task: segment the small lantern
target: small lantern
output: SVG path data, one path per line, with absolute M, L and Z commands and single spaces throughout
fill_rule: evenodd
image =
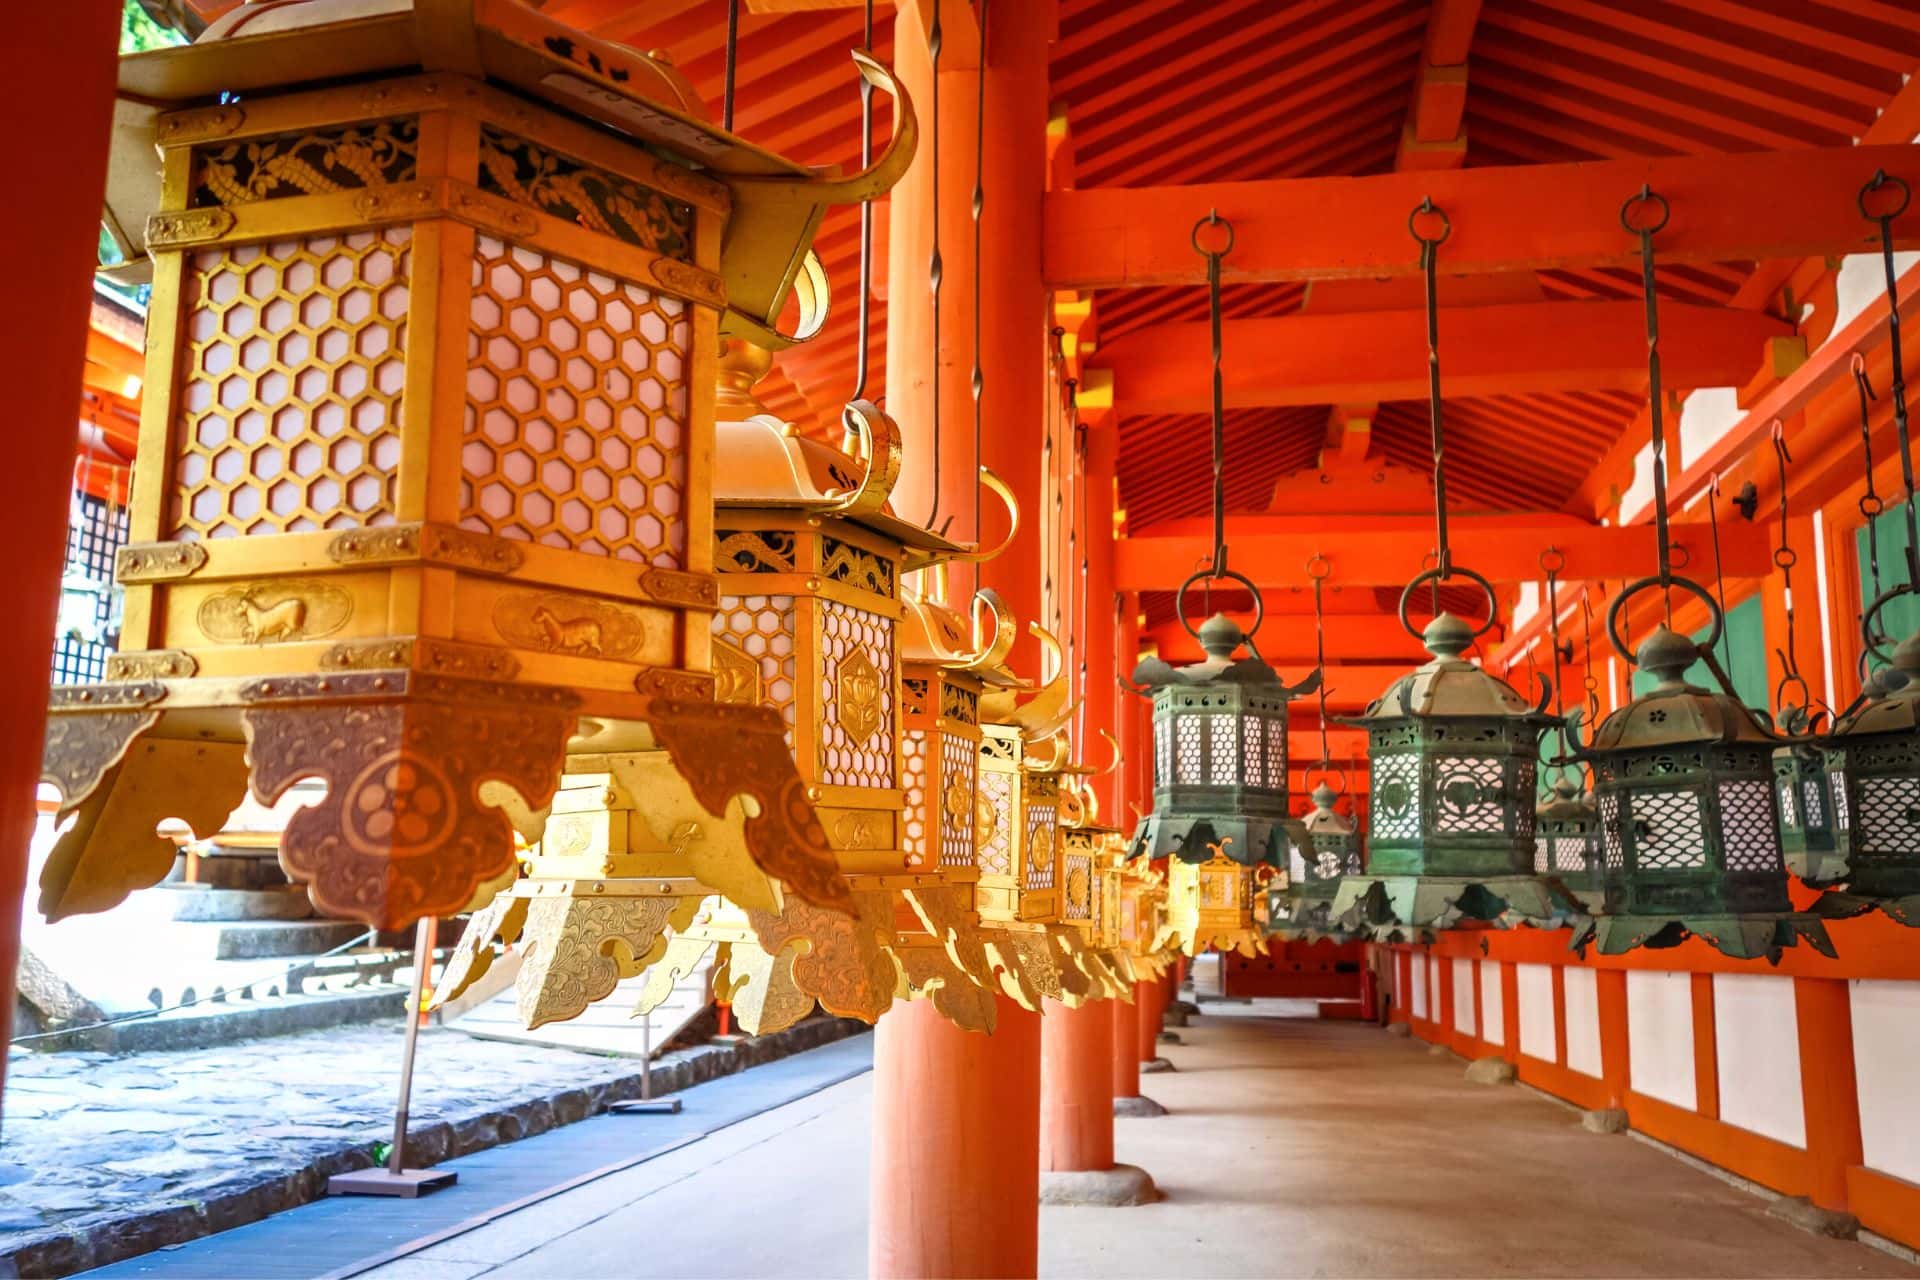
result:
M 1207 660 L 1177 669 L 1154 657 L 1140 663 L 1133 682 L 1153 693 L 1154 810 L 1140 821 L 1131 842 L 1131 857 L 1153 860 L 1171 856 L 1188 863 L 1203 863 L 1220 856 L 1243 867 L 1261 863 L 1284 869 L 1290 817 L 1287 743 L 1289 699 L 1315 688 L 1319 673 L 1291 688 L 1258 656 L 1234 657 L 1248 640 L 1230 618 L 1217 614 L 1196 632 Z
M 1843 810 L 1836 800 L 1839 771 L 1831 768 L 1819 743 L 1794 740 L 1774 751 L 1775 799 L 1787 869 L 1811 886 L 1827 886 L 1845 878 L 1847 837 Z M 1813 718 L 1804 707 L 1788 707 L 1780 717 L 1782 731 L 1796 738 L 1814 731 Z
M 1447 927 L 1462 919 L 1547 921 L 1560 909 L 1549 882 L 1534 875 L 1534 794 L 1540 733 L 1550 723 L 1545 698 L 1531 706 L 1505 682 L 1462 657 L 1476 633 L 1459 617 L 1443 611 L 1428 624 L 1421 639 L 1433 659 L 1393 684 L 1354 722 L 1368 729 L 1371 793 L 1366 875 L 1342 879 L 1332 914 L 1360 927 Z M 1400 604 L 1403 626 L 1409 597 L 1435 570 L 1410 582 Z M 1453 570 L 1480 583 L 1487 596 L 1492 626 L 1493 588 L 1468 570 Z
M 712 363 L 721 330 L 771 341 L 825 206 L 877 196 L 902 173 L 914 150 L 910 109 L 883 68 L 861 56 L 860 73 L 897 100 L 894 141 L 871 170 L 832 181 L 719 130 L 670 66 L 513 4 L 396 3 L 242 5 L 194 45 L 123 58 L 117 131 L 126 152 L 149 156 L 112 174 L 108 222 L 132 262 L 154 261 L 139 480 L 117 574 L 127 588 L 126 626 L 106 684 L 55 689 L 43 769 L 68 811 L 89 808 L 48 862 L 41 904 L 50 916 L 105 908 L 165 875 L 173 849 L 150 834 L 165 816 L 215 831 L 247 786 L 266 804 L 307 778 L 326 780 L 326 797 L 289 820 L 279 857 L 323 912 L 389 928 L 460 911 L 514 869 L 514 819 L 534 839 L 569 753 L 664 752 L 662 809 L 696 796 L 708 837 L 731 823 L 756 867 L 798 897 L 839 913 L 852 904 L 771 711 L 715 704 L 707 654 L 718 594 L 712 571 Z M 90 841 L 109 807 L 124 838 Z M 719 818 L 744 794 L 755 816 Z
M 1656 678 L 1655 686 L 1605 718 L 1595 729 L 1592 745 L 1577 753 L 1592 765 L 1605 854 L 1604 896 L 1593 920 L 1575 935 L 1576 948 L 1596 939 L 1602 954 L 1618 954 L 1639 946 L 1668 947 L 1695 933 L 1731 957 L 1777 959 L 1782 948 L 1804 940 L 1824 954 L 1834 954 L 1821 921 L 1792 909 L 1773 800 L 1773 755 L 1781 740 L 1729 691 L 1714 693 L 1686 682 L 1682 673 L 1704 654 L 1709 660 L 1722 618 L 1708 594 L 1681 578 L 1673 581 L 1697 592 L 1714 615 L 1713 636 L 1702 646 L 1662 625 L 1640 646 L 1636 665 Z M 1617 647 L 1625 651 L 1613 624 L 1635 589 L 1658 582 L 1647 578 L 1616 598 L 1608 620 Z
M 1331 909 L 1343 877 L 1361 875 L 1363 867 L 1357 823 L 1332 807 L 1339 796 L 1324 780 L 1311 793 L 1313 808 L 1303 821 L 1306 842 L 1290 850 L 1290 874 L 1285 881 L 1267 886 L 1267 931 L 1305 939 L 1345 936 L 1332 919 Z
M 1598 808 L 1591 792 L 1582 792 L 1578 780 L 1564 774 L 1554 780 L 1548 794 L 1536 806 L 1536 838 L 1535 871 L 1540 876 L 1553 878 L 1590 909 L 1599 903 L 1604 873 L 1604 853 L 1599 828 Z
M 1168 863 L 1167 926 L 1179 949 L 1191 957 L 1206 950 L 1235 951 L 1250 958 L 1260 953 L 1265 943 L 1259 917 L 1265 910 L 1262 894 L 1287 885 L 1286 873 L 1266 864 L 1247 866 L 1235 861 L 1221 847 L 1204 862 L 1194 863 L 1177 857 Z
M 1822 757 L 1830 777 L 1838 827 L 1835 856 L 1840 874 L 1825 874 L 1823 883 L 1837 886 L 1813 905 L 1815 915 L 1842 919 L 1877 908 L 1902 925 L 1920 928 L 1920 631 L 1893 648 L 1891 675 L 1876 682 L 1879 696 L 1864 699 L 1840 716 L 1823 744 Z

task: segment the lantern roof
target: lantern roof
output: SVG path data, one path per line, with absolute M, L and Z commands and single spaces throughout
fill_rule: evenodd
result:
M 1133 680 L 1136 685 L 1152 689 L 1174 686 L 1235 685 L 1244 686 L 1270 686 L 1290 697 L 1312 692 L 1317 686 L 1321 674 L 1317 671 L 1299 686 L 1287 688 L 1273 669 L 1255 653 L 1237 659 L 1233 656 L 1243 645 L 1252 648 L 1238 624 L 1224 614 L 1216 614 L 1198 628 L 1197 637 L 1207 657 L 1198 663 L 1175 667 L 1156 657 L 1145 658 L 1134 671 Z
M 1656 678 L 1656 685 L 1599 722 L 1588 752 L 1605 752 L 1685 745 L 1751 745 L 1778 746 L 1783 740 L 1732 694 L 1711 691 L 1685 682 L 1683 673 L 1700 655 L 1699 645 L 1661 625 L 1642 643 L 1636 655 L 1636 665 Z
M 1311 793 L 1310 798 L 1315 808 L 1302 821 L 1308 836 L 1317 835 L 1350 836 L 1357 830 L 1352 819 L 1335 811 L 1332 807 L 1338 794 L 1323 780 Z
M 1575 822 L 1595 820 L 1597 814 L 1596 802 L 1590 793 L 1583 793 L 1577 783 L 1564 775 L 1553 782 L 1549 795 L 1543 798 L 1536 806 L 1536 817 L 1541 821 Z
M 1836 719 L 1830 737 L 1843 737 L 1908 732 L 1920 727 L 1920 631 L 1916 631 L 1895 647 L 1892 653 L 1892 666 L 1878 672 L 1870 679 L 1866 698 Z
M 1443 611 L 1428 623 L 1421 638 L 1432 659 L 1394 682 L 1351 724 L 1429 718 L 1476 718 L 1521 719 L 1545 722 L 1553 718 L 1545 714 L 1546 697 L 1532 705 L 1503 680 L 1461 656 L 1473 641 L 1473 629 L 1457 615 Z

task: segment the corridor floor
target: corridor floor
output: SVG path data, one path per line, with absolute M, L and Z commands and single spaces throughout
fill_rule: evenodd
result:
M 1043 1277 L 1540 1276 L 1782 1277 L 1917 1276 L 1920 1270 L 1863 1244 L 1818 1239 L 1765 1214 L 1766 1201 L 1632 1138 L 1585 1133 L 1575 1112 L 1523 1088 L 1467 1084 L 1461 1061 L 1362 1025 L 1255 1016 L 1243 1006 L 1211 1005 L 1167 1051 L 1178 1072 L 1144 1077 L 1147 1092 L 1169 1107 L 1168 1117 L 1117 1122 L 1118 1158 L 1150 1170 L 1167 1196 L 1160 1204 L 1130 1209 L 1045 1208 L 1040 1226 Z M 471 1277 L 864 1276 L 870 1074 L 770 1112 L 661 1158 L 597 1181 L 365 1274 L 383 1280 L 467 1280 Z

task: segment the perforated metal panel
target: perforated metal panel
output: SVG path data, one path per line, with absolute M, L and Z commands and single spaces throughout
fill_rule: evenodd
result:
M 410 290 L 410 227 L 204 250 L 188 259 L 185 287 L 189 369 L 180 386 L 177 471 L 169 518 L 172 536 L 190 540 L 392 523 Z
M 1777 788 L 1781 824 L 1788 829 L 1797 829 L 1801 824 L 1798 805 L 1795 796 L 1796 789 L 1791 776 L 1780 779 Z
M 1617 795 L 1603 792 L 1598 798 L 1606 867 L 1611 870 L 1621 870 L 1624 866 L 1623 844 L 1621 839 L 1620 806 Z
M 975 801 L 978 766 L 977 748 L 965 739 L 950 735 L 943 740 L 942 795 L 940 799 L 941 863 L 948 867 L 971 867 L 976 865 Z
M 1183 784 L 1200 784 L 1205 776 L 1203 769 L 1204 762 L 1203 737 L 1199 717 L 1182 715 L 1176 722 L 1176 765 L 1174 777 L 1177 782 Z
M 674 568 L 684 567 L 687 534 L 681 505 L 687 478 L 684 436 L 687 407 L 684 367 L 690 338 L 685 302 L 483 234 L 476 239 L 462 468 L 461 526 L 510 538 Z
M 983 811 L 980 816 L 982 828 L 991 820 L 991 829 L 980 842 L 979 865 L 983 874 L 1012 875 L 1012 828 L 1014 775 L 987 769 L 978 775 L 978 790 Z
M 724 596 L 712 622 L 712 634 L 724 638 L 758 664 L 765 703 L 778 709 L 785 720 L 790 747 L 795 716 L 795 622 L 794 597 L 782 596 Z
M 1504 768 L 1502 759 L 1481 757 L 1441 757 L 1435 760 L 1435 830 L 1444 834 L 1501 834 L 1505 831 Z
M 1242 756 L 1244 761 L 1243 778 L 1246 785 L 1253 787 L 1268 786 L 1265 769 L 1265 753 L 1263 749 L 1263 721 L 1257 717 L 1247 716 L 1242 718 Z
M 1731 871 L 1774 871 L 1783 867 L 1769 783 L 1753 779 L 1721 781 L 1718 788 L 1724 867 Z
M 1844 773 L 1838 769 L 1829 772 L 1829 776 L 1835 809 L 1835 826 L 1839 829 L 1847 829 L 1851 826 L 1849 802 Z
M 819 728 L 822 783 L 886 789 L 894 785 L 895 712 L 892 629 L 880 615 L 824 599 L 819 604 L 823 647 L 821 680 L 822 716 Z M 877 698 L 877 705 L 854 707 L 855 698 Z M 874 728 L 863 736 L 858 731 L 870 720 L 878 720 Z
M 1377 840 L 1410 840 L 1420 836 L 1421 810 L 1420 763 L 1418 757 L 1408 754 L 1380 756 L 1373 761 L 1374 781 L 1373 800 L 1369 815 L 1372 837 Z
M 902 827 L 902 845 L 910 863 L 917 864 L 924 862 L 927 856 L 927 837 L 926 806 L 927 799 L 929 734 L 925 730 L 907 729 L 902 740 L 902 759 L 905 806 Z
M 1920 780 L 1911 775 L 1878 776 L 1858 779 L 1858 811 L 1854 824 L 1854 844 L 1862 853 L 1880 855 L 1910 851 L 1920 833 Z
M 1236 717 L 1231 715 L 1214 715 L 1205 717 L 1208 760 L 1208 780 L 1214 786 L 1230 786 L 1238 784 L 1241 779 L 1239 764 L 1239 743 L 1236 731 Z
M 81 683 L 104 679 L 106 659 L 118 648 L 118 629 L 109 629 L 113 621 L 114 563 L 118 549 L 126 544 L 128 533 L 128 508 L 110 505 L 88 494 L 75 493 L 75 509 L 68 528 L 65 574 L 84 575 L 100 585 L 101 591 L 92 611 L 96 640 L 70 632 L 64 626 L 57 632 L 52 664 L 54 682 Z
M 1168 720 L 1155 720 L 1153 727 L 1155 762 L 1155 778 L 1164 780 L 1172 777 L 1172 731 Z
M 1704 827 L 1697 795 L 1691 790 L 1634 791 L 1628 799 L 1633 823 L 1635 860 L 1639 870 L 1648 871 L 1689 869 L 1705 866 Z
M 1056 842 L 1059 838 L 1057 802 L 1031 799 L 1026 807 L 1026 846 L 1027 872 L 1024 885 L 1028 889 L 1045 889 L 1054 887 Z

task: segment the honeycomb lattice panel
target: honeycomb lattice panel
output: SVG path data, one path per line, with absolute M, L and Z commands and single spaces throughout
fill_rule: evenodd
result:
M 928 733 L 924 730 L 908 729 L 903 736 L 902 751 L 905 808 L 903 824 L 903 850 L 908 856 L 908 863 L 918 865 L 925 860 L 927 849 Z
M 1241 778 L 1238 755 L 1239 744 L 1236 734 L 1235 716 L 1223 714 L 1206 716 L 1207 726 L 1209 782 L 1216 786 L 1232 786 L 1238 784 Z
M 1170 723 L 1164 719 L 1156 719 L 1153 724 L 1155 777 L 1157 785 L 1165 786 L 1172 782 L 1172 731 Z
M 194 255 L 188 264 L 186 333 L 190 362 L 180 389 L 179 456 L 169 524 L 174 538 L 215 538 L 384 524 L 393 522 L 393 477 L 399 461 L 405 337 L 410 291 L 409 227 L 206 250 Z
M 1838 769 L 1828 772 L 1835 808 L 1834 823 L 1836 829 L 1845 830 L 1850 826 L 1850 816 L 1848 804 L 1848 795 L 1844 773 Z
M 682 505 L 685 484 L 686 359 L 690 338 L 685 303 L 557 258 L 481 235 L 473 264 L 461 497 L 461 527 L 545 545 L 675 568 L 684 566 L 686 534 Z
M 1621 870 L 1624 866 L 1624 857 L 1620 816 L 1620 801 L 1616 794 L 1609 792 L 1599 796 L 1598 801 L 1605 854 L 1605 864 L 1608 870 Z
M 724 596 L 712 622 L 712 634 L 728 641 L 758 664 L 764 703 L 779 710 L 786 724 L 789 747 L 795 720 L 795 602 L 792 596 Z
M 1047 889 L 1055 886 L 1055 862 L 1059 835 L 1057 802 L 1030 802 L 1026 807 L 1027 831 L 1026 835 L 1027 867 L 1025 887 L 1029 889 Z
M 1243 781 L 1246 786 L 1259 788 L 1274 785 L 1267 780 L 1265 772 L 1265 753 L 1262 747 L 1264 722 L 1257 717 L 1249 715 L 1242 718 L 1242 754 L 1245 762 Z
M 1184 715 L 1176 719 L 1175 780 L 1182 785 L 1199 784 L 1204 782 L 1202 734 L 1198 716 Z
M 880 615 L 824 599 L 819 604 L 824 653 L 821 668 L 822 717 L 819 727 L 822 783 L 887 789 L 894 785 L 895 709 L 892 630 Z M 872 700 L 856 707 L 855 697 Z
M 975 799 L 978 770 L 978 750 L 972 743 L 955 735 L 943 736 L 940 808 L 942 866 L 969 867 L 976 865 L 978 855 L 975 832 Z
M 1266 720 L 1267 745 L 1266 762 L 1267 786 L 1274 790 L 1285 790 L 1289 785 L 1288 760 L 1287 725 L 1283 719 Z
M 1013 796 L 1017 783 L 1012 774 L 989 770 L 980 772 L 978 779 L 982 825 L 990 814 L 992 828 L 979 843 L 979 865 L 983 874 L 1012 875 L 1012 840 Z
M 1823 802 L 1822 788 L 1817 780 L 1809 778 L 1802 781 L 1803 810 L 1807 826 L 1816 828 L 1825 826 L 1826 820 L 1825 806 Z
M 1371 834 L 1374 839 L 1397 840 L 1416 839 L 1421 833 L 1420 760 L 1414 754 L 1396 754 L 1379 757 L 1372 763 L 1375 776 L 1373 803 L 1370 810 Z
M 1790 776 L 1778 780 L 1777 791 L 1781 823 L 1787 829 L 1797 830 L 1801 826 L 1795 795 L 1795 786 Z

